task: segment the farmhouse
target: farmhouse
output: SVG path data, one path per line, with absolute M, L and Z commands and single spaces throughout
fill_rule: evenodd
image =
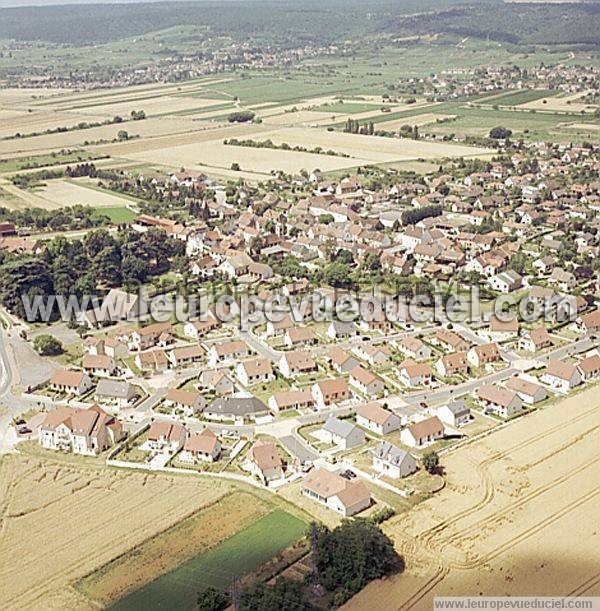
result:
M 354 424 L 348 421 L 331 416 L 314 435 L 323 442 L 335 445 L 341 450 L 346 450 L 365 443 L 365 435 L 364 431 Z
M 439 374 L 444 377 L 448 377 L 458 375 L 467 375 L 469 372 L 469 363 L 467 357 L 467 353 L 463 352 L 457 352 L 444 355 L 436 362 L 436 368 Z
M 385 388 L 385 386 L 382 380 L 371 372 L 358 365 L 350 371 L 350 384 L 357 388 L 361 392 L 369 398 L 375 397 L 383 392 Z
M 496 343 L 489 343 L 475 346 L 468 351 L 467 356 L 468 361 L 475 367 L 482 367 L 487 364 L 500 361 L 502 359 L 499 348 Z
M 214 462 L 218 459 L 222 449 L 221 443 L 217 436 L 208 428 L 204 428 L 201 432 L 197 432 L 189 436 L 185 441 L 182 452 L 179 456 L 179 460 L 192 464 L 199 462 Z
M 165 397 L 165 404 L 172 407 L 183 411 L 185 415 L 189 417 L 201 412 L 206 404 L 204 397 L 200 393 L 192 391 L 188 391 L 180 389 L 169 389 Z
M 50 388 L 56 391 L 79 396 L 85 394 L 92 386 L 91 380 L 87 373 L 83 372 L 64 370 L 58 370 L 53 373 L 49 381 Z
M 373 469 L 383 475 L 396 479 L 402 478 L 412 474 L 417 470 L 416 460 L 413 456 L 390 443 L 385 441 L 380 441 L 371 451 Z
M 126 381 L 107 379 L 101 379 L 98 383 L 94 395 L 94 400 L 98 402 L 116 406 L 120 408 L 127 407 L 137 394 L 135 388 L 130 382 Z
M 142 444 L 141 449 L 155 453 L 176 453 L 182 448 L 187 435 L 187 431 L 182 425 L 164 421 L 154 421 L 149 428 L 146 441 Z
M 324 408 L 338 403 L 349 398 L 349 391 L 347 381 L 343 378 L 337 378 L 335 379 L 330 379 L 322 380 L 314 384 L 311 388 L 312 394 L 319 408 Z
M 433 416 L 424 420 L 410 424 L 400 432 L 400 438 L 403 443 L 411 447 L 422 447 L 444 437 L 444 426 L 437 416 Z
M 255 442 L 249 451 L 245 465 L 250 472 L 261 480 L 262 483 L 267 486 L 274 481 L 283 478 L 283 464 L 276 447 L 275 443 L 260 440 Z
M 439 419 L 444 423 L 455 427 L 467 424 L 470 420 L 471 415 L 469 407 L 465 403 L 464 401 L 458 400 L 442 406 L 437 409 L 436 414 Z
M 357 424 L 380 435 L 385 435 L 400 428 L 401 420 L 398 415 L 382 407 L 376 402 L 362 404 L 357 410 L 356 415 L 356 420 Z
M 313 409 L 315 404 L 313 397 L 309 389 L 300 389 L 296 390 L 283 391 L 276 393 L 269 398 L 268 403 L 269 408 L 276 413 L 291 409 L 295 410 L 306 409 Z
M 505 419 L 513 416 L 522 410 L 522 401 L 517 393 L 494 385 L 482 385 L 475 393 L 476 398 L 484 404 L 486 411 L 496 413 Z
M 38 430 L 38 441 L 41 446 L 48 449 L 66 451 L 84 455 L 96 455 L 122 440 L 125 435 L 121 423 L 97 406 L 86 409 L 76 409 L 61 406 L 49 412 L 45 417 Z
M 369 507 L 371 503 L 370 493 L 367 487 L 361 482 L 347 480 L 339 475 L 323 469 L 313 469 L 302 482 L 302 493 L 311 498 L 346 517 L 352 516 Z
M 302 350 L 285 352 L 278 362 L 279 370 L 284 377 L 288 378 L 295 375 L 306 374 L 317 371 L 317 365 L 310 353 Z
M 546 372 L 541 376 L 541 381 L 556 390 L 565 393 L 581 383 L 582 379 L 581 374 L 576 365 L 558 360 L 549 360 Z
M 256 384 L 268 382 L 274 378 L 274 376 L 269 359 L 264 358 L 259 358 L 240 362 L 236 368 L 236 374 L 240 382 L 246 386 L 251 386 Z
M 506 381 L 505 386 L 510 390 L 516 392 L 523 402 L 532 405 L 544 400 L 547 396 L 547 392 L 545 387 L 539 384 L 524 379 L 519 377 L 513 377 Z

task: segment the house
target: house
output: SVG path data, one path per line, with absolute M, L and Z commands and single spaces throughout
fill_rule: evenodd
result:
M 349 372 L 349 378 L 350 384 L 359 390 L 363 394 L 370 398 L 378 396 L 385 390 L 385 386 L 382 380 L 373 373 L 359 365 L 358 365 Z
M 468 375 L 470 367 L 466 352 L 456 352 L 442 356 L 436 363 L 436 369 L 439 374 L 444 377 L 449 377 L 457 375 Z
M 317 371 L 317 365 L 310 353 L 303 350 L 284 352 L 278 363 L 278 367 L 281 373 L 284 377 L 289 378 L 295 375 L 308 374 Z
M 329 325 L 325 334 L 332 339 L 347 339 L 357 334 L 357 330 L 353 322 L 346 322 L 334 320 Z
M 181 389 L 169 389 L 166 394 L 164 400 L 165 404 L 183 412 L 185 416 L 193 416 L 202 411 L 207 402 L 199 392 L 192 391 L 188 391 Z
M 257 358 L 244 361 L 238 364 L 236 368 L 236 374 L 240 382 L 245 386 L 251 386 L 262 383 L 266 383 L 274 378 L 274 376 L 270 361 L 265 358 Z
M 430 365 L 427 363 L 417 363 L 411 359 L 407 359 L 399 366 L 398 370 L 399 379 L 404 385 L 409 387 L 426 386 L 430 384 L 432 379 L 432 373 Z
M 518 336 L 519 328 L 519 322 L 516 316 L 510 318 L 510 320 L 502 320 L 492 314 L 489 324 L 488 337 L 492 342 L 509 340 Z
M 302 493 L 306 496 L 347 517 L 357 514 L 370 506 L 371 498 L 368 488 L 361 482 L 347 480 L 339 475 L 323 469 L 313 469 L 304 479 L 302 483 Z
M 506 381 L 505 384 L 506 388 L 516 393 L 524 403 L 533 405 L 547 398 L 547 391 L 545 387 L 541 385 L 531 381 L 515 376 Z
M 396 479 L 406 477 L 417 471 L 417 463 L 413 456 L 390 443 L 385 441 L 381 441 L 371 451 L 373 469 L 383 475 Z
M 209 405 L 205 407 L 203 415 L 206 419 L 220 421 L 232 421 L 236 423 L 242 423 L 246 420 L 254 420 L 258 417 L 268 415 L 269 411 L 267 407 L 258 397 L 237 396 L 218 397 Z
M 354 348 L 353 352 L 360 358 L 366 361 L 369 365 L 374 366 L 384 364 L 389 362 L 391 357 L 391 352 L 386 346 L 378 345 L 362 344 Z M 358 364 L 358 362 L 350 368 L 351 369 Z M 333 351 L 336 348 L 332 348 Z M 340 350 L 342 349 L 338 348 L 336 349 Z
M 456 427 L 466 424 L 470 421 L 471 416 L 470 409 L 463 400 L 457 400 L 439 407 L 436 411 L 436 415 L 442 422 L 451 426 Z
M 183 446 L 187 436 L 187 431 L 182 425 L 164 421 L 154 421 L 150 426 L 147 435 L 147 440 L 140 446 L 143 450 L 155 453 L 177 453 Z
M 316 383 L 310 388 L 318 408 L 323 408 L 337 404 L 349 398 L 349 391 L 347 381 L 343 378 L 330 379 L 322 380 Z
M 398 415 L 384 408 L 376 402 L 370 402 L 361 405 L 357 410 L 356 415 L 356 423 L 361 426 L 380 435 L 385 435 L 400 428 L 401 420 Z
M 350 421 L 340 419 L 330 416 L 320 429 L 312 434 L 322 442 L 335 445 L 341 450 L 346 450 L 361 445 L 365 443 L 365 434 L 363 430 Z
M 107 377 L 113 375 L 116 370 L 116 365 L 114 359 L 106 355 L 85 354 L 82 359 L 82 366 L 85 372 L 91 375 L 100 377 L 101 376 Z
M 139 316 L 144 306 L 140 302 L 138 295 L 128 293 L 118 288 L 113 288 L 107 294 L 99 307 L 94 307 L 86 311 L 84 317 L 84 322 L 91 329 L 100 327 L 121 320 L 134 320 Z
M 221 324 L 217 318 L 211 315 L 207 315 L 206 320 L 201 320 L 189 321 L 184 324 L 184 335 L 195 340 L 199 340 L 207 336 L 210 332 L 220 328 Z
M 218 396 L 233 394 L 235 388 L 234 384 L 227 374 L 226 370 L 206 370 L 201 373 L 199 378 L 200 383 L 203 388 L 213 392 Z
M 547 282 L 551 285 L 555 285 L 559 287 L 562 291 L 567 292 L 571 291 L 576 285 L 577 281 L 574 274 L 561 268 L 554 268 L 551 274 L 548 278 Z
M 175 348 L 168 353 L 168 358 L 174 367 L 183 366 L 187 366 L 199 362 L 203 359 L 204 353 L 203 349 L 198 344 L 193 346 L 187 346 Z
M 470 343 L 455 332 L 447 330 L 440 330 L 435 334 L 431 340 L 431 342 L 439 346 L 444 350 L 450 352 L 466 352 L 470 347 Z
M 277 413 L 291 409 L 295 410 L 306 409 L 313 409 L 315 406 L 315 401 L 309 389 L 293 389 L 276 393 L 269 398 L 268 405 L 271 410 Z
M 131 382 L 111 379 L 101 379 L 98 383 L 94 395 L 94 400 L 99 403 L 109 404 L 119 408 L 125 408 L 130 404 L 137 395 L 136 389 Z
M 97 406 L 86 409 L 79 409 L 61 406 L 47 413 L 38 430 L 38 441 L 41 446 L 47 449 L 67 451 L 84 455 L 96 455 L 107 449 L 124 438 L 125 434 L 120 422 Z
M 549 360 L 546 371 L 541 377 L 541 381 L 557 391 L 563 392 L 567 392 L 582 382 L 582 376 L 576 365 L 558 360 Z
M 288 329 L 294 327 L 294 322 L 290 314 L 286 314 L 278 320 L 268 320 L 266 326 L 266 331 L 265 335 L 268 337 L 282 337 Z
M 359 361 L 345 350 L 337 346 L 333 346 L 328 352 L 327 356 L 329 363 L 334 370 L 341 374 L 346 373 L 350 371 L 359 365 Z
M 485 411 L 495 413 L 504 418 L 508 418 L 513 416 L 522 410 L 522 400 L 516 392 L 490 384 L 483 385 L 476 390 L 475 395 L 478 400 L 485 406 Z
M 284 344 L 291 348 L 299 346 L 310 345 L 315 344 L 317 340 L 311 327 L 293 327 L 286 330 L 284 337 Z
M 509 270 L 493 276 L 488 279 L 487 282 L 491 289 L 503 293 L 507 294 L 522 287 L 522 278 L 516 271 Z
M 443 438 L 444 434 L 444 426 L 437 416 L 433 416 L 424 420 L 410 424 L 401 431 L 400 438 L 403 443 L 411 447 L 422 447 Z
M 261 440 L 255 442 L 249 451 L 245 465 L 250 472 L 261 480 L 266 487 L 272 482 L 283 478 L 283 464 L 276 447 L 275 443 Z
M 577 319 L 576 323 L 578 330 L 586 334 L 594 334 L 600 332 L 600 310 L 598 309 L 587 314 L 583 315 Z
M 227 257 L 225 261 L 217 268 L 225 275 L 231 279 L 240 277 L 248 273 L 249 267 L 252 263 L 250 256 L 245 253 L 239 253 Z
M 140 352 L 135 355 L 134 360 L 137 367 L 142 370 L 158 371 L 163 371 L 169 367 L 170 362 L 164 350 L 159 349 L 144 352 Z
M 189 436 L 185 441 L 182 452 L 179 456 L 180 461 L 192 464 L 199 462 L 213 462 L 219 459 L 222 449 L 222 445 L 216 434 L 208 428 L 204 428 L 201 432 L 197 432 Z
M 587 381 L 591 379 L 594 379 L 600 376 L 600 356 L 596 354 L 582 360 L 578 363 L 577 368 L 581 375 L 583 380 Z
M 172 329 L 172 325 L 168 322 L 159 322 L 137 329 L 133 329 L 128 333 L 129 339 L 129 347 L 133 350 L 146 350 L 155 346 L 159 345 L 163 347 L 173 342 Z
M 88 374 L 84 372 L 64 370 L 57 370 L 52 375 L 49 381 L 51 389 L 58 392 L 80 396 L 86 393 L 92 386 L 92 382 Z
M 249 355 L 249 349 L 247 345 L 244 341 L 238 340 L 240 341 L 232 341 L 213 344 L 208 351 L 208 364 L 212 367 L 233 360 L 238 360 Z
M 484 366 L 487 364 L 497 362 L 502 360 L 501 354 L 497 344 L 492 342 L 493 343 L 482 344 L 475 346 L 468 351 L 467 356 L 468 361 L 474 366 L 479 368 Z
M 553 342 L 545 326 L 541 326 L 524 333 L 519 339 L 519 349 L 531 352 L 536 352 L 545 348 L 552 346 Z
M 121 341 L 115 338 L 106 338 L 103 343 L 104 345 L 104 354 L 114 359 L 121 359 L 125 358 L 129 355 L 129 351 L 127 343 Z
M 421 340 L 415 337 L 408 336 L 398 342 L 398 347 L 401 352 L 410 359 L 421 360 L 428 360 L 431 356 L 431 349 Z

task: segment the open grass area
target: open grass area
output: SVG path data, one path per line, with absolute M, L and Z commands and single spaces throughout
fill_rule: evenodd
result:
M 256 569 L 303 536 L 307 527 L 305 522 L 281 509 L 275 509 L 208 551 L 195 557 L 117 602 L 108 608 L 114 611 L 121 611 L 142 609 L 149 611 L 168 608 L 179 609 L 194 609 L 197 593 L 210 585 L 223 590 L 228 588 L 234 575 L 241 576 Z
M 100 158 L 99 156 L 93 153 L 85 151 L 78 150 L 76 151 L 64 151 L 43 155 L 36 155 L 0 160 L 0 173 L 11 172 L 17 172 L 23 170 L 48 167 L 68 163 L 79 163 Z
M 128 208 L 123 206 L 124 207 L 107 207 L 96 211 L 96 214 L 106 216 L 115 224 L 126 224 L 132 222 L 136 216 L 137 216 L 135 212 Z

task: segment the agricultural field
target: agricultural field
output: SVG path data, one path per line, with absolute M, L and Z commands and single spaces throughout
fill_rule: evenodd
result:
M 33 454 L 4 456 L 0 473 L 0 517 L 3 535 L 0 541 L 0 569 L 3 585 L 0 591 L 0 607 L 7 609 L 46 608 L 66 608 L 91 609 L 96 608 L 72 588 L 71 584 L 201 509 L 214 503 L 231 491 L 231 485 L 224 481 L 109 470 L 100 459 L 69 459 L 41 457 Z M 17 554 L 19 563 L 13 561 Z
M 43 186 L 36 189 L 34 194 L 48 201 L 47 209 L 66 207 L 77 205 L 84 205 L 99 208 L 123 208 L 130 200 L 93 187 L 93 182 L 85 179 L 72 179 L 70 180 L 49 180 Z
M 549 98 L 557 94 L 557 90 L 526 89 L 524 90 L 511 90 L 480 99 L 479 103 L 487 105 L 510 106 L 515 106 L 529 103 L 537 100 Z
M 593 387 L 521 419 L 491 434 L 445 455 L 442 460 L 448 484 L 440 493 L 387 523 L 384 528 L 405 558 L 407 570 L 400 577 L 372 583 L 346 605 L 346 609 L 398 608 L 431 609 L 433 596 L 454 596 L 484 592 L 489 596 L 544 595 L 600 595 L 597 561 L 597 523 L 600 518 L 599 488 L 597 475 L 600 434 L 600 396 L 597 389 Z
M 151 611 L 168 607 L 180 609 L 193 608 L 198 591 L 210 586 L 223 590 L 229 587 L 233 576 L 240 576 L 256 570 L 266 562 L 302 537 L 306 533 L 307 525 L 304 521 L 281 509 L 274 509 L 240 530 L 213 548 L 192 558 L 172 571 L 167 573 L 110 606 L 112 611 L 128 611 L 142 608 Z M 230 513 L 229 520 L 237 520 L 237 513 Z
M 599 107 L 596 105 L 588 104 L 580 102 L 579 99 L 586 96 L 590 91 L 568 95 L 554 96 L 546 98 L 534 100 L 521 105 L 521 108 L 537 110 L 542 110 L 559 112 L 578 113 L 588 113 L 592 112 Z

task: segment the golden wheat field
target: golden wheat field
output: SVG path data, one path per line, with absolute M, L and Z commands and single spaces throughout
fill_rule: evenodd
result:
M 373 583 L 346 605 L 345 609 L 431 609 L 433 596 L 499 595 L 600 595 L 600 503 L 600 394 L 596 386 L 510 424 L 493 433 L 442 457 L 442 464 L 447 474 L 447 487 L 434 497 L 388 523 L 384 528 L 406 560 L 406 573 L 390 579 Z
M 89 609 L 91 604 L 72 588 L 72 583 L 201 508 L 214 502 L 231 490 L 231 485 L 225 482 L 197 478 L 157 475 L 108 469 L 98 460 L 63 461 L 34 455 L 11 455 L 3 457 L 0 467 L 0 577 L 0 609 Z

